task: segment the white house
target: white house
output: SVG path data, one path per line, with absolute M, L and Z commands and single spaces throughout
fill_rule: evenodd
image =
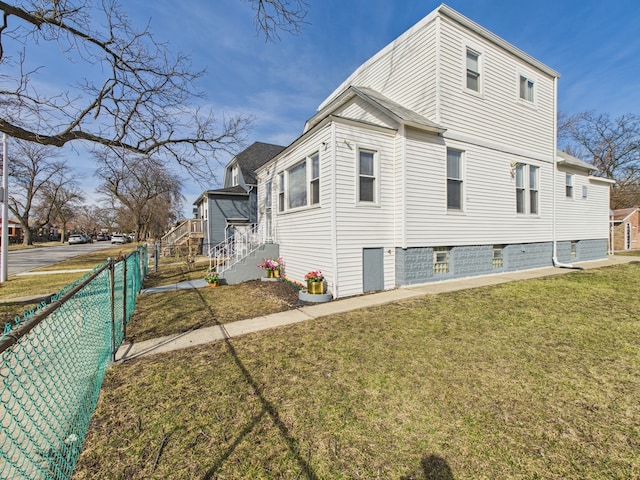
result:
M 556 150 L 557 72 L 443 4 L 361 66 L 321 104 L 296 141 L 257 170 L 259 224 L 265 239 L 273 239 L 287 265 L 286 276 L 301 282 L 308 271 L 320 269 L 326 277 L 328 289 L 336 298 L 420 283 L 605 258 L 607 254 L 609 199 L 609 181 L 593 176 L 594 167 Z

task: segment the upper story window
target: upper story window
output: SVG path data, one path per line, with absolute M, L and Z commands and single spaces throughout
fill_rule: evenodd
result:
M 366 202 L 373 203 L 377 202 L 377 163 L 376 165 L 377 152 L 369 150 L 359 150 L 358 167 L 358 198 L 359 202 Z
M 466 54 L 466 88 L 473 91 L 480 92 L 480 74 L 481 76 L 480 67 L 480 54 L 477 52 L 467 47 Z
M 232 178 L 231 179 L 232 182 L 231 186 L 236 186 L 239 184 L 238 171 L 238 165 L 234 165 L 232 168 L 231 173 Z
M 521 74 L 519 77 L 519 98 L 526 101 L 533 103 L 534 101 L 534 89 L 535 85 L 534 81 Z
M 462 169 L 462 152 L 457 150 L 447 149 L 447 209 L 462 210 L 462 205 L 463 181 Z
M 571 174 L 566 174 L 566 181 L 565 179 L 566 187 L 565 186 L 566 193 L 566 197 L 569 198 L 573 198 L 573 175 Z
M 319 157 L 319 153 L 314 153 L 310 158 L 310 204 L 313 205 L 320 203 L 320 174 Z
M 516 209 L 517 213 L 522 214 L 529 213 L 535 215 L 539 214 L 539 167 L 520 163 L 516 165 L 515 169 L 516 189 Z

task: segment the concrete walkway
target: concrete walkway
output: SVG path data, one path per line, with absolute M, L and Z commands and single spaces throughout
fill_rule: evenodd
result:
M 134 343 L 122 344 L 116 355 L 116 361 L 120 362 L 148 355 L 162 353 L 191 347 L 259 331 L 311 320 L 327 316 L 373 306 L 377 306 L 427 295 L 500 284 L 515 281 L 565 274 L 576 270 L 561 268 L 547 267 L 539 269 L 444 281 L 405 287 L 397 289 L 336 300 L 326 303 L 305 306 L 283 312 L 190 331 L 175 335 Z M 628 256 L 612 256 L 605 260 L 575 264 L 585 269 L 597 268 L 636 261 L 640 261 L 638 257 Z M 148 293 L 176 290 L 186 288 L 197 288 L 205 286 L 204 281 L 197 280 L 173 285 L 143 290 Z

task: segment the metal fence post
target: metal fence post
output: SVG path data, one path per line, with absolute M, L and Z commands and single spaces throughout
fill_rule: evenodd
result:
M 116 357 L 115 321 L 115 263 L 113 258 L 109 256 L 108 260 L 109 267 L 109 277 L 110 293 L 111 327 L 111 339 L 112 359 L 115 363 Z

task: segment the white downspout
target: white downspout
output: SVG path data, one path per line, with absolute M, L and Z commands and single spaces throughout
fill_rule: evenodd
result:
M 557 175 L 557 88 L 558 78 L 554 76 L 554 104 L 553 127 L 554 136 L 553 137 L 553 163 L 552 182 L 553 186 L 552 193 L 552 204 L 553 208 L 552 217 L 552 243 L 553 247 L 552 258 L 552 263 L 554 267 L 559 268 L 577 269 L 581 270 L 584 268 L 559 262 L 557 255 L 557 234 L 556 230 L 557 220 L 557 185 L 556 181 Z
M 333 259 L 333 284 L 332 286 L 333 298 L 339 298 L 338 285 L 338 257 L 337 225 L 337 195 L 335 190 L 337 189 L 336 177 L 337 167 L 336 165 L 337 159 L 336 122 L 332 120 L 331 125 L 331 184 L 334 191 L 331 196 L 332 200 L 331 209 L 332 207 L 331 223 Z

